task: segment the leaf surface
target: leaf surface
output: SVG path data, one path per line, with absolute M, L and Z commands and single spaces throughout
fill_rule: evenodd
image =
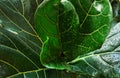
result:
M 50 66 L 50 68 L 58 67 L 60 69 L 64 69 L 64 64 L 67 58 L 66 58 L 64 53 L 68 50 L 71 48 L 67 48 L 69 49 L 65 48 L 69 45 L 72 45 L 71 40 L 74 40 L 77 31 L 77 27 L 79 23 L 78 15 L 77 14 L 73 6 L 69 1 L 65 0 L 61 0 L 61 2 L 58 1 L 60 0 L 53 0 L 55 1 L 49 0 L 45 0 L 38 8 L 35 15 L 35 19 L 36 29 L 38 32 L 38 33 L 43 41 L 44 42 L 41 53 L 41 61 L 46 67 L 49 66 Z M 68 14 L 69 16 L 66 15 Z M 66 38 L 66 42 L 65 40 Z M 62 62 L 64 63 L 61 63 Z
M 68 61 L 72 60 L 79 55 L 85 54 L 100 48 L 104 41 L 109 31 L 111 26 L 110 25 L 112 18 L 112 10 L 110 4 L 108 0 L 84 0 L 75 0 L 77 1 L 71 0 L 48 0 L 44 0 L 40 5 L 37 10 L 35 16 L 35 27 L 44 44 L 43 43 L 41 54 L 40 53 L 41 58 L 40 58 L 43 65 L 50 68 L 65 69 L 66 67 L 65 63 Z
M 69 63 L 71 68 L 70 71 L 75 72 L 79 74 L 81 74 L 85 76 L 85 78 L 88 74 L 90 78 L 90 76 L 91 76 L 99 78 L 103 77 L 106 78 L 119 78 L 120 76 L 120 71 L 119 73 L 120 69 L 120 23 L 117 23 L 111 30 L 105 41 L 100 49 L 94 51 L 83 56 L 80 56 L 71 62 Z
M 41 50 L 41 45 L 42 43 L 34 28 L 33 19 L 33 15 L 35 12 L 35 10 L 38 5 L 41 1 L 41 0 L 37 1 L 39 0 L 0 0 L 0 78 L 5 78 L 10 75 L 12 75 L 16 73 L 21 72 L 38 69 L 41 67 L 43 67 L 40 62 L 39 58 L 39 54 Z
M 100 48 L 109 32 L 111 27 L 112 13 L 111 4 L 110 6 L 109 0 L 88 0 L 90 1 L 86 0 L 79 0 L 73 1 L 75 0 L 68 0 L 71 1 L 74 6 L 76 10 L 78 15 L 79 15 L 79 20 L 80 24 L 79 25 L 77 39 L 76 37 L 75 44 L 76 44 L 75 47 L 74 52 L 77 52 L 73 54 L 76 56 L 79 54 L 84 54 L 89 52 Z

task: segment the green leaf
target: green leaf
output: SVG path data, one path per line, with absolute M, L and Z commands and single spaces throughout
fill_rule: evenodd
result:
M 38 69 L 40 70 L 36 70 L 25 72 L 20 73 L 13 75 L 9 77 L 6 78 L 77 78 L 75 74 L 64 72 L 66 71 L 62 71 L 47 69 Z
M 89 77 L 91 76 L 99 78 L 119 78 L 120 76 L 120 71 L 119 73 L 120 69 L 120 23 L 117 24 L 113 27 L 112 28 L 108 36 L 100 49 L 94 51 L 83 56 L 80 56 L 74 60 L 70 62 L 69 63 L 69 64 L 71 68 L 69 70 L 75 73 L 81 74 L 85 76 L 85 77 L 89 75 Z
M 41 61 L 43 65 L 48 66 L 51 68 L 58 67 L 58 69 L 64 69 L 65 66 L 64 66 L 66 59 L 66 57 L 64 57 L 64 52 L 68 51 L 70 48 L 67 49 L 66 47 L 69 45 L 72 45 L 71 40 L 74 40 L 76 36 L 77 29 L 79 22 L 78 16 L 73 6 L 69 1 L 65 0 L 61 0 L 61 2 L 58 1 L 60 0 L 45 0 L 38 8 L 35 15 L 35 19 L 36 29 L 38 32 L 40 36 L 44 43 L 42 48 L 41 57 Z M 61 63 L 62 62 L 64 63 Z
M 43 44 L 41 53 L 40 58 L 43 65 L 50 68 L 65 69 L 66 67 L 65 62 L 73 59 L 79 55 L 85 54 L 92 51 L 97 49 L 100 48 L 104 41 L 109 31 L 111 26 L 112 14 L 112 10 L 110 4 L 108 0 L 84 0 L 60 0 L 44 0 L 40 5 L 37 10 L 35 16 L 35 23 L 36 29 L 44 44 Z
M 79 15 L 79 23 L 80 21 L 78 34 L 79 33 L 75 41 L 76 43 L 76 47 L 74 50 L 74 52 L 77 52 L 73 54 L 76 56 L 79 54 L 84 54 L 89 52 L 100 48 L 104 41 L 111 27 L 112 14 L 112 10 L 111 6 L 109 2 L 109 0 L 88 0 L 90 1 L 86 0 L 79 0 L 73 1 L 75 0 L 68 0 L 71 1 L 74 6 L 76 10 L 78 15 Z
M 10 75 L 12 75 L 19 72 L 23 72 L 31 70 L 40 69 L 38 68 L 43 67 L 40 62 L 39 58 L 39 54 L 41 50 L 41 44 L 42 44 L 41 40 L 34 29 L 33 18 L 34 13 L 36 8 L 41 1 L 41 0 L 37 1 L 39 0 L 0 0 L 0 78 L 5 78 Z

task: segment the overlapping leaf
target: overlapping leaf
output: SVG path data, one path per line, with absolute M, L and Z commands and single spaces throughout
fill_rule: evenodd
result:
M 71 62 L 69 63 L 71 68 L 70 71 L 75 72 L 79 74 L 83 74 L 86 77 L 88 75 L 90 76 L 88 77 L 93 76 L 99 78 L 103 77 L 106 78 L 119 78 L 120 76 L 120 71 L 119 73 L 120 69 L 120 23 L 116 24 L 111 30 L 111 31 L 108 36 L 106 40 L 100 49 L 93 51 L 95 52 L 88 53 L 88 55 L 82 56 L 80 56 Z
M 119 52 L 120 50 L 119 43 L 120 39 L 119 36 L 120 28 L 119 24 L 112 28 L 110 35 L 107 38 L 105 42 L 101 48 L 101 45 L 105 39 L 110 27 L 111 16 L 111 7 L 108 0 L 71 0 L 44 0 L 39 7 L 36 13 L 35 18 L 36 26 L 39 30 L 36 28 L 39 34 L 39 35 L 39 37 L 34 29 L 33 19 L 36 8 L 42 0 L 0 0 L 0 78 L 5 78 L 9 76 L 8 78 L 24 78 L 28 77 L 33 78 L 83 78 L 92 76 L 97 77 L 120 77 L 119 73 L 120 69 L 120 56 Z M 49 68 L 62 69 L 66 69 L 72 72 L 77 74 L 72 74 L 69 72 L 55 70 L 47 69 L 43 69 L 39 59 L 41 55 L 41 60 L 42 64 Z M 70 62 L 66 66 L 66 62 L 74 58 L 79 55 L 80 55 L 78 58 Z M 38 55 L 40 54 L 42 41 L 44 42 L 42 49 L 42 52 L 40 56 Z M 88 52 L 95 50 L 94 52 L 88 53 Z M 81 54 L 89 53 L 85 55 L 82 55 Z M 97 49 L 100 48 L 102 49 Z
M 35 15 L 35 22 L 37 31 L 41 38 L 44 43 L 41 54 L 41 61 L 46 67 L 53 68 L 64 69 L 64 63 L 73 59 L 79 55 L 81 55 L 97 49 L 100 48 L 106 37 L 110 29 L 110 23 L 112 19 L 112 11 L 110 4 L 108 0 L 84 0 L 60 0 L 45 0 L 38 8 Z
M 78 34 L 79 33 L 75 41 L 76 43 L 76 48 L 73 50 L 77 53 L 74 53 L 76 57 L 79 54 L 84 54 L 97 49 L 100 48 L 104 41 L 106 37 L 107 36 L 111 26 L 112 14 L 112 10 L 111 6 L 109 2 L 109 0 L 88 0 L 90 1 L 86 0 L 79 0 L 73 1 L 75 0 L 68 0 L 71 1 L 74 6 L 76 10 L 78 15 L 79 15 L 79 21 L 80 21 Z
M 8 76 L 12 77 L 13 78 L 22 78 L 26 77 L 35 78 L 35 77 L 40 78 L 47 78 L 45 77 L 58 78 L 60 77 L 65 78 L 75 78 L 75 76 L 69 73 L 70 74 L 63 72 L 65 71 L 49 70 L 41 70 L 43 67 L 40 62 L 39 58 L 39 54 L 41 50 L 41 41 L 34 29 L 33 17 L 35 10 L 37 6 L 41 1 L 42 0 L 36 1 L 38 0 L 15 0 L 1 0 L 0 3 L 0 78 L 5 78 Z M 11 76 L 9 75 L 12 75 L 15 74 L 17 75 Z M 31 72 L 28 71 L 30 70 Z M 20 73 L 23 72 L 25 73 Z M 16 74 L 17 72 L 18 74 Z M 46 72 L 46 76 L 45 74 Z

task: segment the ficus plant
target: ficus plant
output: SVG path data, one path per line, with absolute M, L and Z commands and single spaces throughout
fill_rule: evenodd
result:
M 0 78 L 120 78 L 120 38 L 119 7 L 119 0 L 0 0 Z

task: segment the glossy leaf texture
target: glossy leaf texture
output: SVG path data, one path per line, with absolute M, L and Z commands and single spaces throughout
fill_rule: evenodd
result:
M 59 67 L 57 68 L 59 69 L 63 69 L 67 66 L 64 66 L 67 59 L 65 52 L 67 51 L 71 51 L 71 47 L 73 46 L 69 46 L 73 44 L 73 43 L 70 41 L 75 39 L 77 31 L 77 29 L 79 22 L 78 16 L 76 12 L 74 7 L 73 6 L 70 2 L 66 0 L 61 0 L 59 3 L 59 0 L 44 0 L 38 8 L 35 15 L 35 19 L 36 29 L 41 38 L 44 43 L 42 48 L 41 55 L 40 54 L 42 64 L 51 68 Z
M 69 62 L 71 69 L 70 67 L 70 71 L 75 72 L 79 74 L 84 75 L 84 77 L 88 76 L 90 77 L 94 76 L 92 77 L 99 78 L 119 78 L 120 76 L 120 71 L 119 73 L 120 69 L 120 23 L 118 23 L 114 26 L 113 26 L 108 36 L 100 49 L 94 51 L 83 56 L 80 56 L 74 60 L 70 62 Z
M 0 78 L 5 78 L 10 75 L 17 74 L 15 73 L 23 72 L 31 70 L 40 69 L 38 68 L 43 67 L 40 62 L 39 58 L 39 54 L 41 50 L 41 44 L 42 44 L 41 40 L 34 29 L 33 18 L 34 13 L 36 8 L 41 1 L 41 0 L 37 1 L 39 0 L 0 0 Z
M 71 1 L 74 6 L 76 10 L 78 15 L 79 15 L 79 19 L 80 25 L 79 23 L 78 33 L 77 37 L 75 41 L 76 45 L 75 44 L 76 48 L 74 50 L 75 53 L 74 54 L 76 57 L 79 53 L 80 56 L 80 54 L 84 54 L 97 49 L 100 48 L 104 41 L 111 27 L 112 14 L 112 10 L 111 6 L 109 2 L 109 0 L 88 0 L 90 1 L 86 0 L 79 0 L 73 1 L 75 0 L 68 0 Z
M 79 55 L 85 54 L 97 49 L 100 48 L 104 41 L 109 31 L 111 26 L 112 14 L 112 9 L 110 4 L 108 0 L 84 0 L 53 0 L 44 0 L 38 8 L 35 15 L 35 23 L 36 29 L 44 44 L 43 43 L 41 54 L 41 61 L 43 65 L 50 68 L 65 69 L 66 67 L 65 62 L 68 61 L 72 60 L 78 56 Z
M 77 78 L 76 74 L 72 74 L 64 71 L 61 71 L 49 69 L 41 69 L 37 70 L 31 71 L 19 73 L 8 77 L 6 78 Z

